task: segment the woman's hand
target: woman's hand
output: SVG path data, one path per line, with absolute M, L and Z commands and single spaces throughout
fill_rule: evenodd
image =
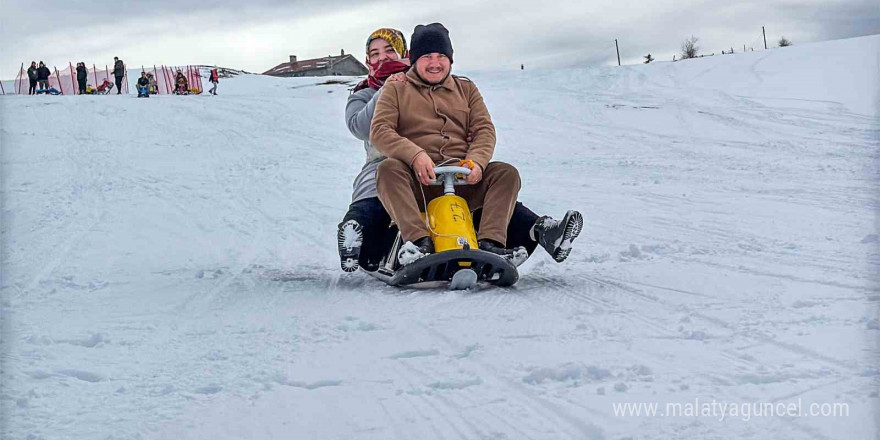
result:
M 403 82 L 406 80 L 405 73 L 401 72 L 399 72 L 389 76 L 386 80 L 386 82 L 390 81 L 391 82 Z

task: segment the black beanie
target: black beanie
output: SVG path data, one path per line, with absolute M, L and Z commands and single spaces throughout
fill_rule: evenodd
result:
M 411 37 L 410 54 L 410 63 L 414 65 L 421 56 L 432 53 L 440 53 L 446 55 L 452 64 L 453 60 L 453 50 L 447 29 L 441 23 L 434 23 L 427 25 L 417 25 Z

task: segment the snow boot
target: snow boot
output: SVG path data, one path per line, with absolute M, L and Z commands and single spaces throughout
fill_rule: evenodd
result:
M 407 242 L 403 245 L 398 253 L 398 260 L 401 265 L 405 266 L 414 262 L 421 258 L 434 253 L 435 251 L 433 240 L 429 237 L 424 237 L 414 242 Z
M 492 253 L 500 256 L 511 262 L 515 266 L 520 266 L 529 257 L 525 247 L 521 246 L 514 249 L 507 249 L 493 240 L 484 239 L 477 242 L 480 250 Z
M 339 225 L 337 234 L 338 244 L 338 248 L 342 270 L 346 272 L 355 272 L 359 267 L 359 257 L 363 240 L 363 228 L 356 220 L 352 219 Z
M 535 237 L 539 243 L 552 257 L 555 261 L 560 262 L 564 261 L 569 255 L 571 251 L 571 245 L 573 241 L 581 232 L 583 225 L 583 219 L 581 214 L 576 211 L 568 211 L 560 222 L 548 216 L 542 216 L 536 222 L 533 229 Z

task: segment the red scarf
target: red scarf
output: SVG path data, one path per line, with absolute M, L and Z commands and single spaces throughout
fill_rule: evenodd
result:
M 375 64 L 367 63 L 369 67 L 369 76 L 355 87 L 355 92 L 368 87 L 378 90 L 391 75 L 402 72 L 406 72 L 410 67 L 407 59 L 400 59 L 402 60 L 386 61 Z

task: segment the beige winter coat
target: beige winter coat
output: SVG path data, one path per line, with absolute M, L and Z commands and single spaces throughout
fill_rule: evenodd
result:
M 495 129 L 481 95 L 476 86 L 468 79 L 451 75 L 441 84 L 431 86 L 420 79 L 413 68 L 407 73 L 405 82 L 386 82 L 377 103 L 370 130 L 370 141 L 374 147 L 387 157 L 396 158 L 411 166 L 415 157 L 424 150 L 436 164 L 451 159 L 471 159 L 485 169 L 493 155 L 496 141 Z M 473 134 L 473 141 L 469 146 L 466 139 L 469 132 Z

